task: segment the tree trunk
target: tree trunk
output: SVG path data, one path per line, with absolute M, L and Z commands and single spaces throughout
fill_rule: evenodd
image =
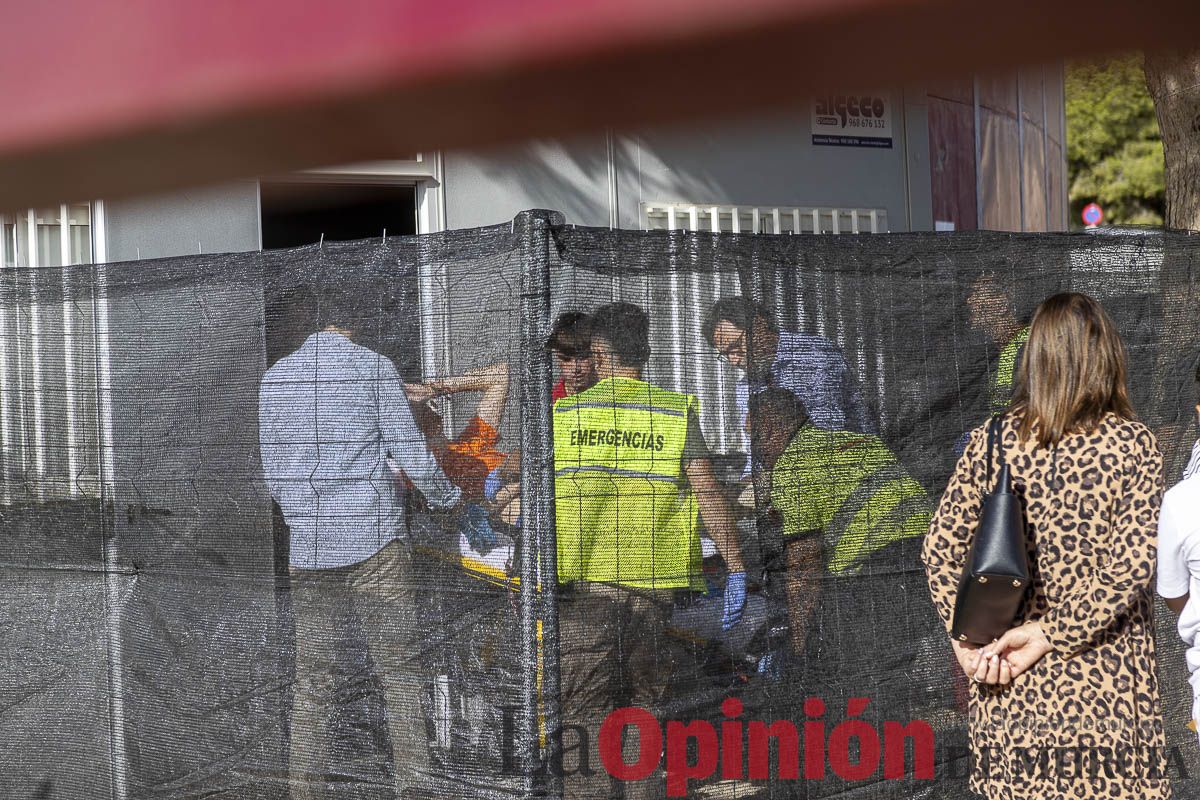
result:
M 1200 314 L 1194 249 L 1179 239 L 1166 238 L 1160 271 L 1162 312 L 1161 329 L 1169 339 L 1160 348 L 1155 367 L 1156 377 L 1146 412 L 1164 422 L 1156 431 L 1164 456 L 1171 484 L 1186 462 L 1192 440 L 1196 346 L 1200 343 Z M 1149 92 L 1154 102 L 1164 147 L 1166 226 L 1177 229 L 1200 230 L 1200 49 L 1186 53 L 1168 52 L 1147 55 L 1144 66 Z
M 1154 103 L 1164 146 L 1166 225 L 1171 228 L 1200 230 L 1200 49 L 1187 52 L 1165 52 L 1146 55 L 1144 67 L 1149 91 Z

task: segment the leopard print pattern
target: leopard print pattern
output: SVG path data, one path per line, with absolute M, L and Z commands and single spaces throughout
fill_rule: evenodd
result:
M 1170 798 L 1153 639 L 1151 584 L 1155 573 L 1157 521 L 1163 486 L 1162 458 L 1153 435 L 1143 424 L 1109 415 L 1092 432 L 1067 435 L 1055 449 L 1019 441 L 1013 418 L 1005 418 L 1001 440 L 1027 520 L 1026 537 L 1033 584 L 1016 624 L 1038 619 L 1054 649 L 1007 687 L 970 684 L 969 723 L 972 754 L 970 789 L 992 799 Z M 975 429 L 943 495 L 921 553 L 934 603 L 949 632 L 957 584 L 967 558 L 987 480 L 987 427 Z

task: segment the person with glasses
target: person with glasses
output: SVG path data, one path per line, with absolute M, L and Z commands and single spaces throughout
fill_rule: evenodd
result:
M 751 395 L 772 386 L 789 390 L 803 402 L 813 426 L 827 430 L 877 434 L 878 428 L 874 415 L 868 410 L 859 386 L 842 353 L 832 341 L 817 335 L 779 330 L 764 307 L 748 298 L 738 296 L 719 300 L 710 309 L 702 327 L 703 336 L 716 351 L 718 357 L 743 373 L 736 387 L 740 425 L 744 427 Z

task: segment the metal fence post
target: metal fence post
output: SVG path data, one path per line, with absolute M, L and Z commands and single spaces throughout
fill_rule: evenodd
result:
M 515 226 L 523 237 L 520 292 L 521 334 L 521 505 L 523 521 L 521 571 L 521 604 L 524 711 L 521 730 L 525 796 L 561 797 L 561 777 L 542 767 L 541 746 L 544 734 L 547 749 L 552 752 L 557 745 L 559 726 L 559 688 L 556 543 L 554 522 L 553 461 L 551 430 L 552 371 L 549 356 L 542 347 L 550 326 L 551 304 L 550 267 L 551 212 L 527 211 L 516 217 Z
M 113 800 L 124 800 L 128 795 L 128 759 L 125 735 L 126 724 L 124 704 L 124 656 L 121 632 L 120 551 L 113 517 L 115 513 L 113 495 L 116 479 L 111 450 L 111 379 L 109 375 L 107 289 L 107 281 L 101 274 L 101 267 L 93 263 L 89 270 L 92 322 L 93 367 L 94 371 L 99 519 L 101 532 L 106 636 L 106 652 L 109 702 L 109 756 L 111 773 L 110 796 Z

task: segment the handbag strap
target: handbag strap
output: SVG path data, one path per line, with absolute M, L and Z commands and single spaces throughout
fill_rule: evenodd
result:
M 987 478 L 986 485 L 991 489 L 993 472 L 992 465 L 998 448 L 998 462 L 1000 467 L 1004 467 L 1005 459 L 1003 445 L 1000 441 L 1003 418 L 1000 414 L 992 417 L 988 431 L 988 447 Z

